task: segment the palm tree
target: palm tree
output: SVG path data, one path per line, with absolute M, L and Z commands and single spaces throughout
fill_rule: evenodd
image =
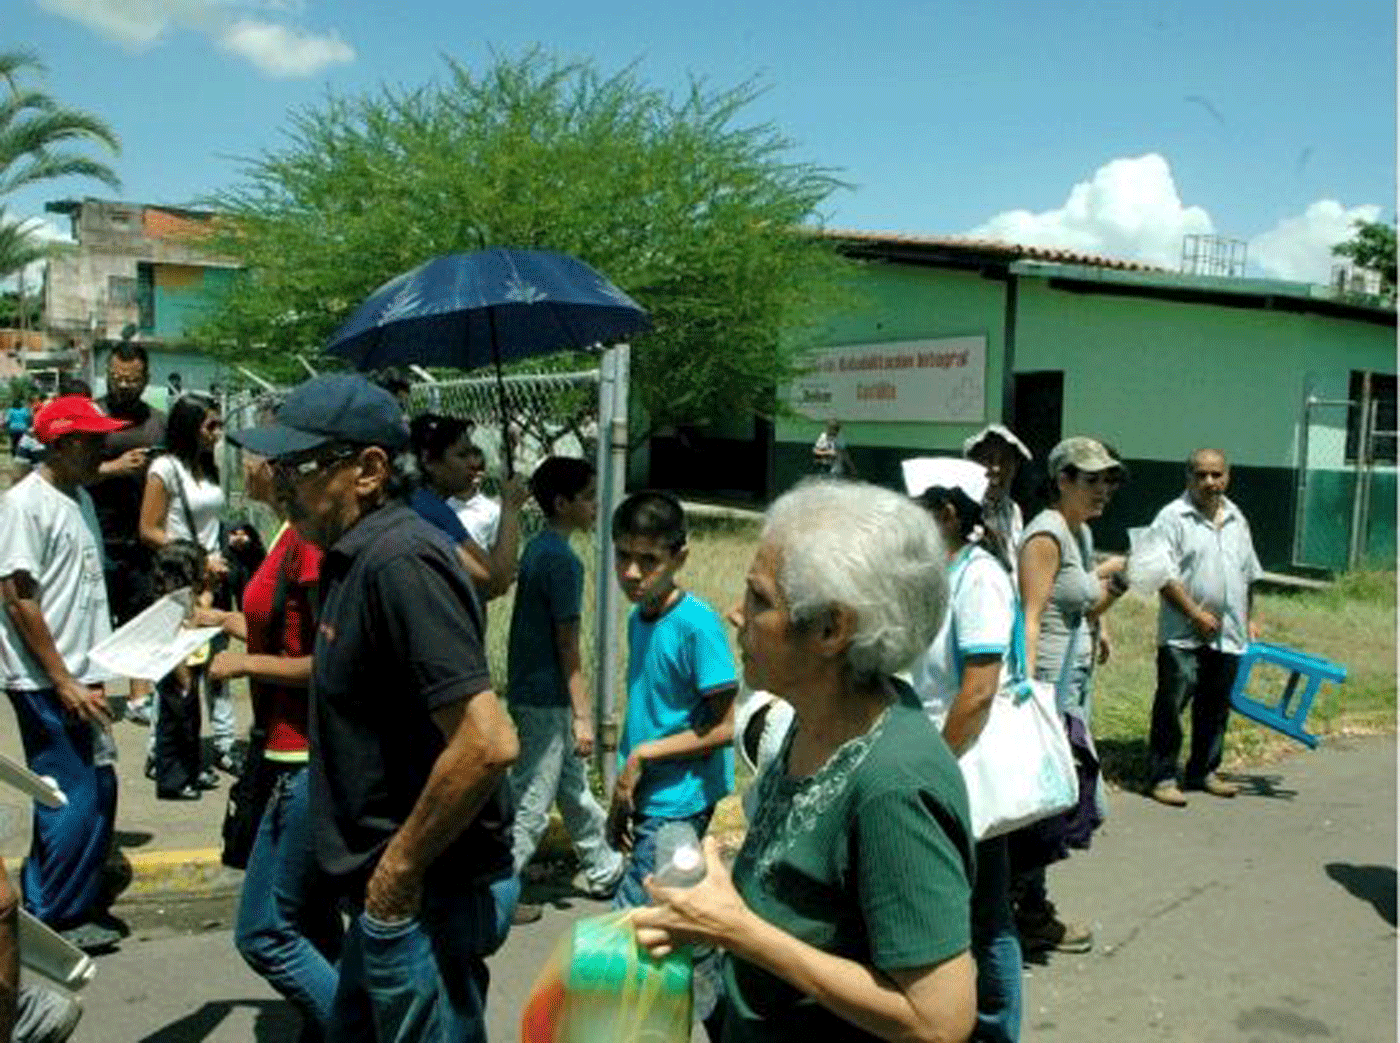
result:
M 96 145 L 114 154 L 120 153 L 120 142 L 112 128 L 97 116 L 61 106 L 45 93 L 25 88 L 20 81 L 20 73 L 46 71 L 36 55 L 26 50 L 0 51 L 0 77 L 9 87 L 8 95 L 0 99 L 0 277 L 7 276 L 24 266 L 49 255 L 54 247 L 41 243 L 28 232 L 23 221 L 9 218 L 4 212 L 2 199 L 20 188 L 48 180 L 76 176 L 93 178 L 115 189 L 120 187 L 120 180 L 108 165 L 81 152 L 78 147 Z

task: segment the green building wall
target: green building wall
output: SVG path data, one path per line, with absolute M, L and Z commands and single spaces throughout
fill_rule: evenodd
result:
M 1016 347 L 1017 371 L 1058 370 L 1064 371 L 1064 435 L 1084 433 L 1112 442 L 1130 465 L 1132 476 L 1097 528 L 1106 545 L 1126 547 L 1126 527 L 1148 523 L 1158 507 L 1182 491 L 1184 459 L 1193 449 L 1208 445 L 1222 449 L 1233 463 L 1231 495 L 1250 519 L 1261 560 L 1270 568 L 1292 563 L 1299 439 L 1305 388 L 1326 399 L 1346 399 L 1351 370 L 1395 371 L 1394 327 L 1309 313 L 1066 291 L 1041 280 L 1024 279 L 1020 287 Z M 1344 568 L 1349 535 L 1351 475 L 1339 453 L 1328 468 L 1312 471 L 1304 562 L 1335 568 Z M 1393 561 L 1395 544 L 1395 472 L 1389 468 L 1374 477 L 1371 558 Z M 1335 412 L 1344 428 L 1329 441 L 1345 445 L 1345 413 Z
M 985 417 L 1001 419 L 1005 296 L 1005 283 L 976 274 L 865 261 L 851 288 L 853 307 L 821 326 L 804 332 L 804 340 L 811 346 L 851 345 L 962 336 L 986 337 Z M 899 461 L 910 455 L 959 452 L 963 439 L 980 429 L 981 424 L 899 423 L 846 423 L 841 431 L 862 479 L 898 488 L 902 483 Z M 783 417 L 775 423 L 774 491 L 786 488 L 811 471 L 811 447 L 823 427 L 819 421 Z
M 214 296 L 226 290 L 235 275 L 235 270 L 209 267 L 157 265 L 155 273 L 154 288 L 154 328 L 150 331 L 156 338 L 177 341 L 185 338 L 188 331 L 202 319 Z
M 1208 445 L 1223 449 L 1232 461 L 1232 495 L 1249 519 L 1265 568 L 1292 564 L 1297 497 L 1299 436 L 1305 387 L 1321 399 L 1346 399 L 1352 370 L 1396 372 L 1395 327 L 1390 323 L 1305 311 L 1285 299 L 1263 308 L 1259 296 L 1237 295 L 1239 304 L 1154 297 L 1118 286 L 1111 292 L 1085 292 L 1087 284 L 1022 274 L 1015 277 L 1014 372 L 1063 372 L 1062 435 L 1089 434 L 1113 443 L 1129 465 L 1132 477 L 1094 529 L 1101 546 L 1124 549 L 1129 526 L 1148 524 L 1159 508 L 1183 490 L 1183 460 L 1193 449 Z M 809 336 L 813 347 L 979 334 L 987 338 L 986 420 L 1001 420 L 1008 282 L 944 268 L 866 262 L 854 283 L 858 306 Z M 1345 411 L 1314 414 L 1301 561 L 1333 568 L 1345 567 L 1354 474 L 1339 448 L 1329 453 L 1318 446 L 1345 446 Z M 898 488 L 900 459 L 920 452 L 958 453 L 963 439 L 981 425 L 852 423 L 842 429 L 862 478 Z M 1389 466 L 1373 473 L 1367 559 L 1371 564 L 1395 566 L 1396 470 Z M 821 428 L 817 422 L 784 419 L 775 426 L 774 493 L 811 471 L 810 448 Z M 1021 497 L 1028 514 L 1040 506 L 1034 494 Z

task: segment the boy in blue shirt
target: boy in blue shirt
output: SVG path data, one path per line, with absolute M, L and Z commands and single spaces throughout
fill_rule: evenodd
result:
M 612 519 L 616 576 L 623 592 L 635 606 L 628 623 L 629 654 L 626 713 L 619 752 L 622 762 L 612 797 L 608 823 L 609 842 L 631 855 L 613 902 L 618 909 L 648 903 L 642 881 L 655 870 L 655 833 L 668 821 L 685 820 L 703 837 L 718 801 L 733 790 L 733 706 L 737 688 L 735 665 L 722 621 L 712 608 L 677 585 L 675 576 L 687 559 L 685 517 L 679 501 L 664 492 L 640 492 L 621 502 Z
M 519 755 L 512 769 L 512 785 L 518 802 L 512 840 L 515 870 L 518 874 L 532 858 L 547 826 L 550 806 L 557 803 L 582 867 L 573 886 L 594 898 L 611 897 L 623 873 L 623 858 L 605 842 L 605 814 L 588 786 L 587 759 L 593 752 L 594 718 L 592 698 L 582 672 L 580 641 L 583 565 L 567 541 L 572 532 L 591 532 L 596 516 L 596 483 L 593 466 L 580 459 L 551 456 L 540 464 L 530 479 L 531 490 L 547 520 L 546 527 L 529 541 L 521 557 L 508 641 L 507 699 L 519 738 Z M 533 917 L 527 912 L 517 915 L 517 922 Z

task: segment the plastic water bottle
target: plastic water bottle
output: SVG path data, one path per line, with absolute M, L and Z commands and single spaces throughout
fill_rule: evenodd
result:
M 662 886 L 684 888 L 695 886 L 703 879 L 706 871 L 704 856 L 699 839 L 690 824 L 684 821 L 672 821 L 666 823 L 658 830 L 655 841 L 655 882 Z
M 681 888 L 693 887 L 702 881 L 706 873 L 705 859 L 699 838 L 688 822 L 674 821 L 665 823 L 658 831 L 655 842 L 655 882 L 663 886 Z M 717 953 L 711 946 L 693 945 L 690 949 L 693 971 L 692 982 L 694 1019 L 703 1020 L 712 1013 L 718 1001 L 720 984 Z
M 93 741 L 93 766 L 98 767 L 109 767 L 115 765 L 117 761 L 117 749 L 110 728 L 98 722 L 91 722 Z

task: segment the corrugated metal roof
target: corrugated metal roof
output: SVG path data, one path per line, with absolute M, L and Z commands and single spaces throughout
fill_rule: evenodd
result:
M 997 256 L 1008 261 L 1029 260 L 1096 267 L 1127 271 L 1161 272 L 1165 269 L 1135 261 L 1106 257 L 1068 249 L 1032 246 L 994 240 L 955 236 L 935 236 L 838 229 L 825 229 L 820 233 L 826 237 L 854 243 L 868 244 L 872 247 L 907 248 Z

